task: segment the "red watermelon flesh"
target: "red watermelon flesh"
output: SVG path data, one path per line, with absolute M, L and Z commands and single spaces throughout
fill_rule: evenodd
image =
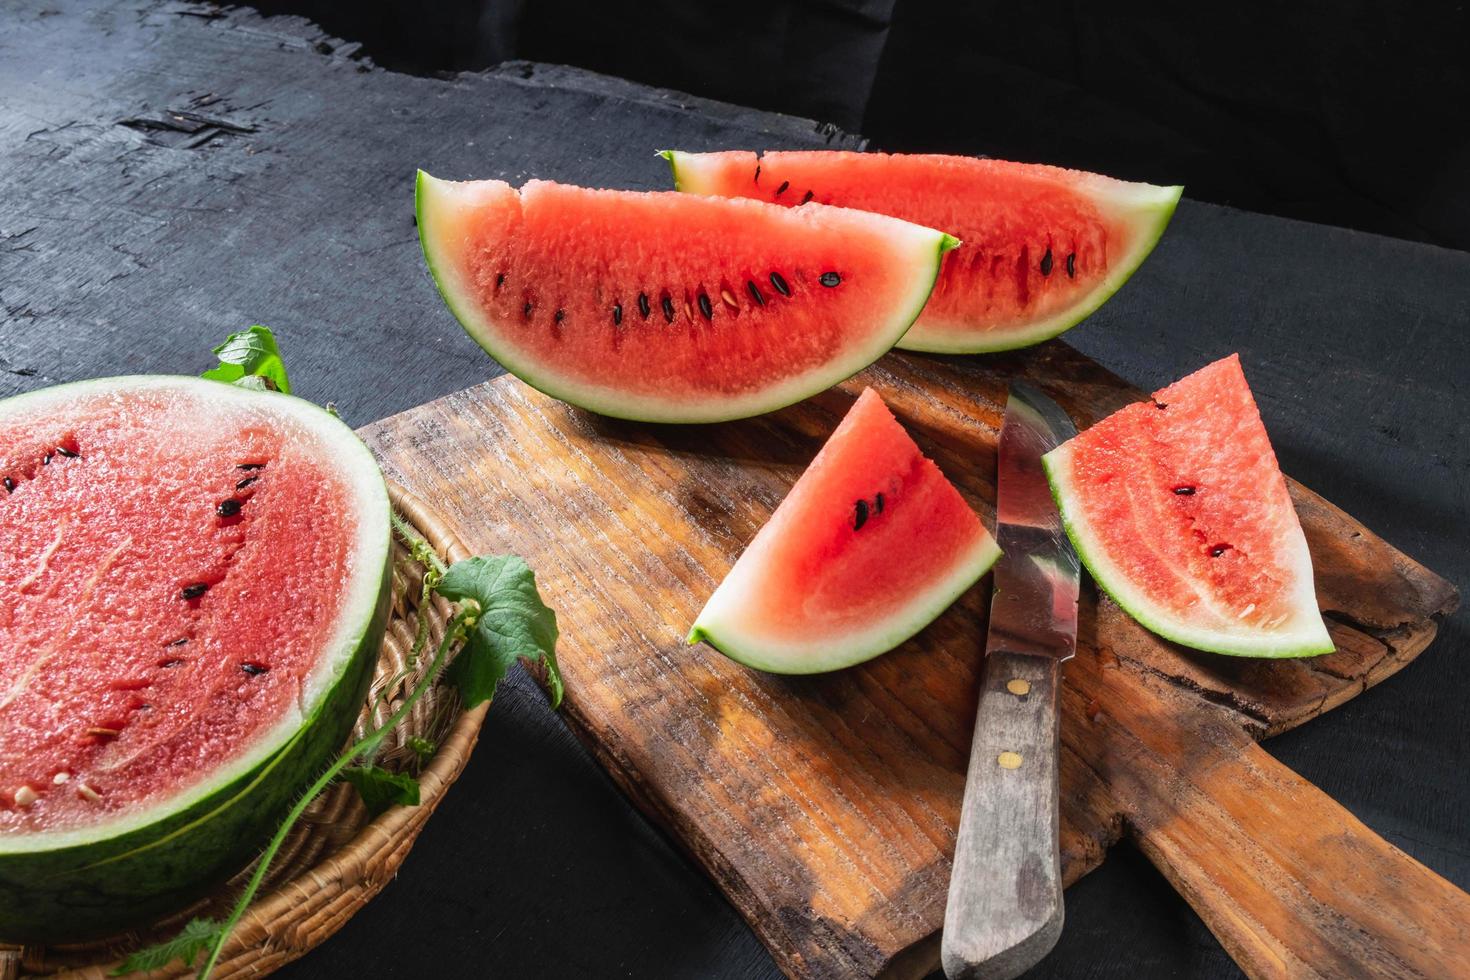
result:
M 1182 189 L 1126 182 L 1082 171 L 969 157 L 820 151 L 767 152 L 731 151 L 699 154 L 667 152 L 679 189 L 693 193 L 745 197 L 791 206 L 821 203 L 868 210 L 943 229 L 963 240 L 945 259 L 942 272 L 923 314 L 897 346 L 911 349 L 947 352 L 983 352 L 1023 347 L 1055 336 L 1087 317 L 1127 280 L 1151 251 L 1171 217 Z
M 354 472 L 310 426 L 201 397 L 219 383 L 141 379 L 136 384 L 48 399 L 47 391 L 0 405 L 0 468 L 8 492 L 0 494 L 0 803 L 0 835 L 86 830 L 178 795 L 301 724 L 342 665 L 331 656 L 348 603 L 361 598 L 363 577 L 373 598 L 383 569 L 361 567 L 362 541 L 385 537 L 385 530 L 360 527 Z
M 688 195 L 589 189 L 533 180 L 519 190 L 499 181 L 449 182 L 421 173 L 418 186 L 419 228 L 426 261 L 447 304 L 473 338 L 510 372 L 551 395 L 603 414 L 653 421 L 696 422 L 749 416 L 790 404 L 848 377 L 886 352 L 916 318 L 933 286 L 941 255 L 955 243 L 944 233 L 873 214 L 817 207 L 801 213 L 748 201 L 704 199 Z
M 690 643 L 705 639 L 735 661 L 777 673 L 811 673 L 847 667 L 894 648 L 928 624 L 989 569 L 1000 553 L 995 541 L 956 489 L 920 450 L 873 389 L 866 389 L 708 602 L 691 630 Z
M 1334 650 L 1316 604 L 1310 554 L 1285 481 L 1237 357 L 1233 354 L 1153 394 L 1153 400 L 1128 406 L 1046 455 L 1045 463 L 1070 536 L 1093 577 L 1130 614 L 1158 634 L 1199 649 L 1245 656 L 1306 656 Z

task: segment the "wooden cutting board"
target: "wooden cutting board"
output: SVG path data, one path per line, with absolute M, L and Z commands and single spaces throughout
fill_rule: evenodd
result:
M 712 426 L 655 426 L 609 420 L 572 409 L 506 376 L 387 419 L 363 430 L 391 477 L 443 510 L 473 551 L 523 554 L 559 615 L 567 718 L 623 788 L 705 866 L 792 977 L 918 976 L 934 969 L 983 656 L 989 578 L 916 638 L 889 655 L 841 673 L 799 678 L 764 675 L 682 641 L 695 614 L 865 385 L 872 385 L 989 523 L 993 521 L 995 443 L 1008 381 L 1023 377 L 1054 396 L 1083 428 L 1141 394 L 1065 344 L 986 359 L 894 354 L 839 388 L 767 417 Z M 1247 661 L 1190 652 L 1157 639 L 1084 586 L 1077 656 L 1064 671 L 1061 775 L 1063 871 L 1068 884 L 1098 865 L 1111 843 L 1131 833 L 1251 975 L 1364 974 L 1441 976 L 1470 968 L 1470 905 L 1463 894 L 1371 833 L 1326 796 L 1261 751 L 1253 740 L 1299 725 L 1393 674 L 1424 649 L 1459 598 L 1453 588 L 1314 493 L 1292 485 L 1316 566 L 1317 588 L 1338 652 L 1311 660 Z

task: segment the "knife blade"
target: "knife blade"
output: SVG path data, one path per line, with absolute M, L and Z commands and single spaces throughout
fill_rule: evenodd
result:
M 1004 553 L 995 566 L 984 677 L 981 688 L 941 944 L 943 969 L 950 980 L 1009 980 L 1032 966 L 1051 950 L 1062 930 L 1063 910 L 1058 833 L 1059 688 L 1061 663 L 1075 653 L 1080 565 L 1060 520 L 1041 462 L 1041 455 L 1077 434 L 1074 426 L 1059 405 L 1035 388 L 1018 381 L 1011 386 L 997 452 L 997 539 Z

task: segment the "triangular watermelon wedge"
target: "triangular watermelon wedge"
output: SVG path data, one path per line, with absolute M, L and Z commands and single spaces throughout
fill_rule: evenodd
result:
M 1151 401 L 1130 404 L 1042 458 L 1066 527 L 1077 552 L 1098 584 L 1142 625 L 1161 636 L 1200 650 L 1245 657 L 1304 657 L 1335 650 L 1318 609 L 1307 542 L 1237 355 L 1230 355 L 1155 393 Z
M 974 512 L 932 461 L 925 457 L 874 390 L 866 389 L 707 603 L 688 636 L 691 644 L 703 639 L 734 660 L 770 672 L 792 674 L 825 672 L 857 664 L 897 647 L 936 618 L 993 565 L 1001 550 Z

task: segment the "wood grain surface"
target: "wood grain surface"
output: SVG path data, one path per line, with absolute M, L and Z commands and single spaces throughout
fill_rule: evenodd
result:
M 795 977 L 918 976 L 934 967 L 981 668 L 989 583 L 974 589 L 914 640 L 874 662 L 830 675 L 795 678 L 756 673 L 682 639 L 699 608 L 864 386 L 872 385 L 978 511 L 993 519 L 994 447 L 1009 379 L 1023 377 L 1053 396 L 1083 428 L 1139 394 L 1127 384 L 1060 342 L 985 360 L 891 354 L 852 382 L 779 413 L 737 423 L 682 428 L 611 421 L 565 406 L 509 378 L 468 389 L 368 427 L 364 434 L 395 478 L 445 510 L 474 550 L 518 551 L 536 568 L 543 590 L 562 616 L 568 718 L 624 789 L 678 836 L 752 923 L 786 972 Z M 1257 737 L 1299 725 L 1393 673 L 1422 651 L 1458 598 L 1452 587 L 1309 490 L 1292 486 L 1317 569 L 1318 593 L 1339 652 L 1308 660 L 1244 661 L 1185 651 L 1150 635 L 1090 589 L 1083 591 L 1077 657 L 1065 665 L 1061 753 L 1062 862 L 1067 883 L 1092 870 L 1127 827 L 1144 828 L 1145 849 L 1162 860 L 1201 861 L 1200 854 L 1167 847 L 1167 815 L 1212 807 L 1245 821 L 1249 800 L 1189 788 L 1223 765 L 1237 767 Z M 1215 928 L 1229 949 L 1234 934 Z M 1143 771 L 1152 792 L 1137 791 Z

